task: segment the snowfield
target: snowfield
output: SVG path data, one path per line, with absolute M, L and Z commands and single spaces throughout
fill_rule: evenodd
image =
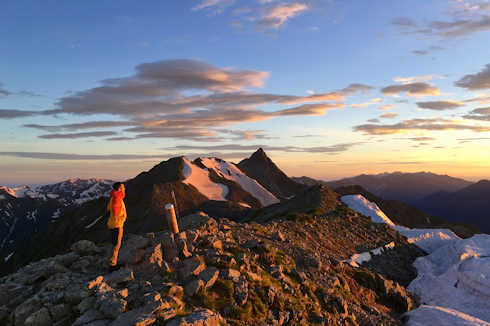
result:
M 349 207 L 359 213 L 369 217 L 376 223 L 385 223 L 392 226 L 396 225 L 383 213 L 376 204 L 369 201 L 361 195 L 359 194 L 357 195 L 348 195 L 341 197 L 341 201 Z
M 227 201 L 226 197 L 229 191 L 228 187 L 224 184 L 213 182 L 209 176 L 209 171 L 212 170 L 218 174 L 222 178 L 235 182 L 254 197 L 260 201 L 263 206 L 266 206 L 280 202 L 275 196 L 263 187 L 255 180 L 247 176 L 233 164 L 214 158 L 201 158 L 201 163 L 207 168 L 201 168 L 184 157 L 184 165 L 183 169 L 184 183 L 194 186 L 200 192 L 210 199 L 213 200 Z
M 236 166 L 225 161 L 213 158 L 204 158 L 200 161 L 209 169 L 214 170 L 218 175 L 222 177 L 235 182 L 239 184 L 242 188 L 260 201 L 263 206 L 271 205 L 280 202 L 274 195 L 267 190 L 255 180 L 251 178 L 246 175 Z
M 184 160 L 183 175 L 185 179 L 182 181 L 186 184 L 194 186 L 196 189 L 211 200 L 226 201 L 226 196 L 228 193 L 228 187 L 225 185 L 217 183 L 211 181 L 209 177 L 209 172 L 196 165 L 190 161 L 185 157 Z
M 409 318 L 407 326 L 438 325 L 480 325 L 490 326 L 490 236 L 485 234 L 479 234 L 467 239 L 461 239 L 451 231 L 446 229 L 411 229 L 401 226 L 396 226 L 379 208 L 375 203 L 370 202 L 360 195 L 342 196 L 341 200 L 352 209 L 359 213 L 370 217 L 374 222 L 390 224 L 407 238 L 409 242 L 413 243 L 425 250 L 430 255 L 417 258 L 414 264 L 418 273 L 417 278 L 410 283 L 408 289 L 420 296 L 423 304 L 419 308 L 406 313 Z M 352 259 L 354 263 L 361 262 L 367 258 L 366 253 L 362 253 L 362 259 Z

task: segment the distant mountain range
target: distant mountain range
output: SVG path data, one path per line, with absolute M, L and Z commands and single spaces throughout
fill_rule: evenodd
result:
M 22 186 L 14 187 L 0 186 L 0 265 L 9 261 L 15 252 L 27 245 L 34 236 L 45 231 L 67 211 L 84 203 L 108 194 L 113 182 L 109 180 L 93 179 L 80 179 L 76 178 L 53 184 L 34 187 L 30 186 Z
M 482 231 L 490 234 L 490 181 L 484 180 L 474 183 L 445 175 L 439 175 L 427 172 L 411 173 L 396 172 L 373 175 L 362 175 L 329 182 L 316 180 L 308 177 L 292 178 L 296 181 L 308 185 L 320 183 L 332 189 L 340 189 L 356 185 L 386 201 L 400 201 L 406 203 L 423 211 L 429 216 L 438 216 L 447 221 L 473 224 Z M 383 206 L 383 210 L 389 211 L 389 209 Z
M 363 174 L 358 176 L 343 179 L 335 181 L 325 182 L 325 185 L 333 189 L 344 186 L 355 185 L 359 185 L 375 195 L 387 199 L 391 199 L 404 201 L 408 203 L 413 203 L 423 198 L 438 192 L 443 191 L 452 192 L 460 190 L 472 184 L 472 182 L 444 175 L 440 175 L 428 172 L 408 173 L 394 172 L 396 173 L 387 173 L 372 175 Z

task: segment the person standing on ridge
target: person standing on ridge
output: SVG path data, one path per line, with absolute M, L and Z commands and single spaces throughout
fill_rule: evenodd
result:
M 109 263 L 109 267 L 110 271 L 116 270 L 120 267 L 117 263 L 119 250 L 120 249 L 123 235 L 123 227 L 127 216 L 124 202 L 125 194 L 125 186 L 121 182 L 117 182 L 113 184 L 113 189 L 110 194 L 110 200 L 106 209 L 110 212 L 110 216 L 107 222 L 107 225 L 111 232 L 112 240 L 113 247 L 111 251 L 111 255 Z

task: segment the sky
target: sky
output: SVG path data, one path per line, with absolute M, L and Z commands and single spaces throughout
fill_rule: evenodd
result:
M 261 146 L 286 174 L 330 180 L 367 173 L 428 171 L 473 180 L 490 179 L 490 0 L 290 0 L 271 0 L 95 1 L 6 1 L 2 2 L 0 16 L 0 184 L 33 184 L 54 182 L 73 177 L 93 177 L 125 180 L 173 156 L 215 156 L 235 162 L 247 157 Z

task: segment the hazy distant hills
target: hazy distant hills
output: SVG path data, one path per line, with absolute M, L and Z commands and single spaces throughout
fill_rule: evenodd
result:
M 490 233 L 490 180 L 482 180 L 462 189 L 454 192 L 439 192 L 422 199 L 415 203 L 416 206 L 431 214 L 442 216 L 449 221 L 466 221 L 474 224 L 486 233 Z
M 429 216 L 437 216 L 451 222 L 469 223 L 478 227 L 482 232 L 490 233 L 490 181 L 484 180 L 474 183 L 445 175 L 439 175 L 425 172 L 413 173 L 403 173 L 398 172 L 373 175 L 362 175 L 331 182 L 319 181 L 308 177 L 292 178 L 298 182 L 308 185 L 319 183 L 326 185 L 332 189 L 346 188 L 357 185 L 385 201 L 399 201 L 410 204 L 412 208 L 416 207 L 424 212 Z M 377 202 L 383 210 L 390 211 L 389 208 Z M 402 209 L 402 211 L 414 213 L 410 210 Z M 397 205 L 400 210 L 402 207 Z
M 440 175 L 428 172 L 408 173 L 394 172 L 396 173 L 388 173 L 373 175 L 368 175 L 364 174 L 357 176 L 329 182 L 324 182 L 327 186 L 333 189 L 343 186 L 355 185 L 359 185 L 377 196 L 387 199 L 401 200 L 409 203 L 413 203 L 425 197 L 441 191 L 454 192 L 462 189 L 472 184 L 472 182 L 444 175 Z

